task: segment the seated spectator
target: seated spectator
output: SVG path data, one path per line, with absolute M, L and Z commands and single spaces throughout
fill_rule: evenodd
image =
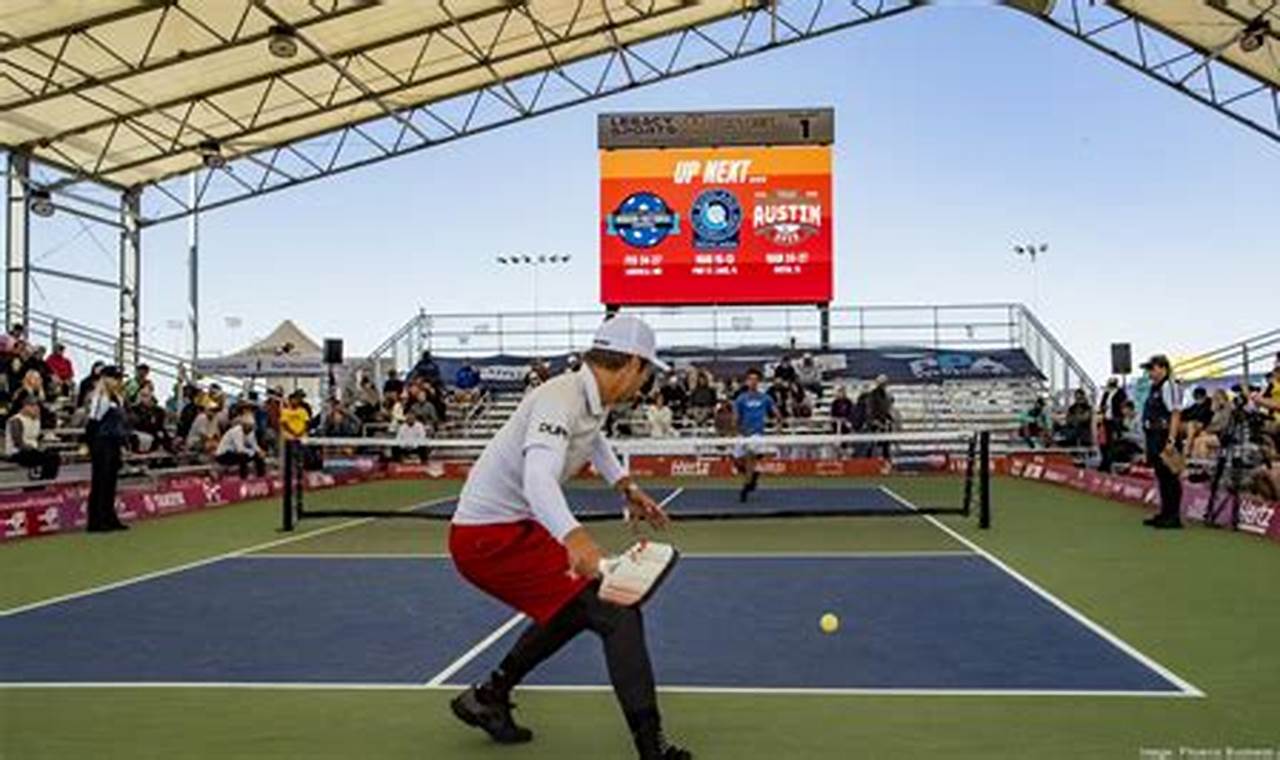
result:
M 309 406 L 306 402 L 306 392 L 298 388 L 290 394 L 286 404 L 280 413 L 281 441 L 295 440 L 306 436 L 311 426 L 311 411 Z
M 404 405 L 404 412 L 406 416 L 412 414 L 432 428 L 437 427 L 441 419 L 437 412 L 436 406 L 429 397 L 428 392 L 431 387 L 424 383 L 416 383 L 411 385 L 407 400 Z
M 91 366 L 90 373 L 80 383 L 76 397 L 76 406 L 81 407 L 85 406 L 95 390 L 101 377 L 101 373 L 106 364 L 101 361 L 95 361 Z
M 129 380 L 125 385 L 125 397 L 126 403 L 131 404 L 135 403 L 141 390 L 146 384 L 150 382 L 150 369 L 148 365 L 144 364 L 139 364 L 134 377 Z
M 888 377 L 882 374 L 876 377 L 872 388 L 867 394 L 866 426 L 869 431 L 884 432 L 892 431 L 895 426 L 894 420 L 893 399 L 888 389 Z
M 430 350 L 424 350 L 420 358 L 408 375 L 409 380 L 421 379 L 434 384 L 439 384 L 441 377 L 440 370 L 437 364 L 435 363 Z
M 0 335 L 0 355 L 3 355 L 15 353 L 17 344 L 25 341 L 25 326 L 20 323 L 13 323 L 5 334 Z
M 53 353 L 45 361 L 50 372 L 51 378 L 57 387 L 56 397 L 65 397 L 70 396 L 74 385 L 74 369 L 72 363 L 65 353 L 66 349 L 65 345 L 59 343 L 54 345 Z
M 1029 409 L 1023 412 L 1019 417 L 1019 434 L 1026 446 L 1030 448 L 1046 445 L 1051 428 L 1046 399 L 1038 396 Z
M 480 372 L 475 366 L 469 363 L 465 363 L 460 366 L 455 374 L 454 385 L 456 390 L 455 399 L 459 404 L 470 405 L 477 402 L 482 394 Z
M 1074 394 L 1072 403 L 1067 410 L 1061 432 L 1061 440 L 1063 445 L 1067 447 L 1086 447 L 1092 445 L 1092 431 L 1094 414 L 1092 405 L 1084 389 L 1077 389 Z
M 823 393 L 822 376 L 822 370 L 811 353 L 805 353 L 796 369 L 797 381 L 802 388 L 816 399 L 821 399 Z
M 774 370 L 773 377 L 774 381 L 779 381 L 786 386 L 797 381 L 797 374 L 789 356 L 784 355 Z
M 791 416 L 791 404 L 792 396 L 790 384 L 775 373 L 775 377 L 766 392 L 772 398 L 775 409 L 779 418 L 785 420 Z
M 18 412 L 11 417 L 6 425 L 5 446 L 5 456 L 12 462 L 28 469 L 32 478 L 46 480 L 56 478 L 61 462 L 58 451 L 44 449 L 41 437 L 41 403 L 32 395 L 28 395 L 22 401 Z
M 195 455 L 201 456 L 213 453 L 219 441 L 219 432 L 215 418 L 216 407 L 210 404 L 198 407 L 197 414 L 190 425 L 185 441 L 187 451 Z
M 416 414 L 409 412 L 396 431 L 395 440 L 407 444 L 425 444 L 428 440 L 428 431 L 426 426 Z M 406 455 L 416 456 L 419 461 L 425 461 L 429 453 L 428 447 L 424 445 L 412 449 L 404 448 L 396 448 L 393 457 L 396 461 L 402 461 Z
M 372 379 L 367 375 L 362 374 L 358 383 L 352 408 L 354 416 L 362 422 L 370 422 L 375 417 L 380 405 L 381 398 L 377 388 Z
M 332 399 L 329 404 L 329 408 L 320 423 L 319 436 L 336 438 L 357 437 L 361 434 L 358 421 L 348 413 L 340 400 Z
M 388 394 L 400 395 L 404 389 L 404 383 L 399 377 L 397 371 L 391 369 L 387 374 L 387 378 L 384 382 L 382 392 L 384 397 Z
M 736 437 L 738 431 L 736 414 L 733 401 L 724 398 L 718 403 L 714 415 L 715 432 L 718 437 Z
M 792 418 L 801 419 L 806 419 L 812 417 L 813 409 L 804 386 L 798 382 L 790 385 L 790 410 Z
M 705 424 L 712 419 L 717 403 L 717 394 L 715 388 L 711 386 L 709 373 L 703 372 L 698 372 L 688 399 L 688 407 L 689 413 L 694 422 L 699 425 Z
M 1269 418 L 1264 427 L 1264 432 L 1271 437 L 1274 442 L 1280 442 L 1280 353 L 1277 353 L 1277 366 L 1272 369 L 1268 376 L 1268 381 L 1260 393 L 1251 394 L 1251 400 L 1260 411 L 1265 412 Z
M 1187 438 L 1187 454 L 1193 460 L 1209 460 L 1216 456 L 1220 447 L 1222 437 L 1230 427 L 1233 407 L 1230 395 L 1225 389 L 1218 388 L 1209 399 L 1210 414 L 1209 421 L 1193 436 L 1189 434 Z
M 215 454 L 215 461 L 222 466 L 237 467 L 240 479 L 247 478 L 249 465 L 252 464 L 256 475 L 262 478 L 265 474 L 265 459 L 254 434 L 255 423 L 251 413 L 241 412 L 218 443 Z
M 673 411 L 666 403 L 663 396 L 660 392 L 654 396 L 652 403 L 646 407 L 646 418 L 650 437 L 664 438 L 673 437 L 677 435 L 673 422 Z
M 168 431 L 165 410 L 155 401 L 154 392 L 149 388 L 144 388 L 139 394 L 137 402 L 128 408 L 127 417 L 134 433 L 135 451 L 142 453 L 147 453 L 159 451 L 173 451 L 173 441 Z
M 833 423 L 833 431 L 838 434 L 846 434 L 854 432 L 855 428 L 853 424 L 854 408 L 854 403 L 848 396 L 846 389 L 843 385 L 837 385 L 834 391 L 835 395 L 830 408 L 830 413 Z
M 1113 454 L 1113 461 L 1121 464 L 1133 462 L 1141 457 L 1144 450 L 1145 440 L 1140 418 L 1134 401 L 1124 401 L 1122 409 L 1122 418 L 1120 428 L 1120 435 L 1116 442 Z
M 684 416 L 688 401 L 688 394 L 678 373 L 672 372 L 667 377 L 665 382 L 659 390 L 658 394 L 663 400 L 664 404 L 673 418 L 680 418 Z

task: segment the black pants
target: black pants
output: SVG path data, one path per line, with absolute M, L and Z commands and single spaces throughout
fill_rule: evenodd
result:
M 505 692 L 510 690 L 538 665 L 548 659 L 584 630 L 589 630 L 601 637 L 611 683 L 632 733 L 658 730 L 660 726 L 654 677 L 645 639 L 642 614 L 638 608 L 613 605 L 598 599 L 598 583 L 593 583 L 585 589 L 543 627 L 533 623 L 527 628 L 490 678 L 490 684 Z
M 35 449 L 23 449 L 12 455 L 9 460 L 34 472 L 38 470 L 38 478 L 43 480 L 56 479 L 61 463 L 60 455 L 55 451 Z
M 216 456 L 216 461 L 222 466 L 238 466 L 239 478 L 248 478 L 249 463 L 253 464 L 256 475 L 262 478 L 265 474 L 265 462 L 262 456 L 258 455 L 238 452 L 225 452 Z
M 1167 467 L 1161 455 L 1168 437 L 1166 432 L 1162 431 L 1157 433 L 1148 433 L 1146 443 L 1146 457 L 1155 474 L 1159 490 L 1161 506 L 1160 517 L 1167 519 L 1181 519 L 1182 484 L 1180 476 Z
M 120 521 L 115 511 L 115 502 L 119 471 L 122 463 L 122 444 L 118 440 L 96 439 L 90 443 L 91 471 L 91 485 L 88 503 L 88 529 L 92 530 L 113 527 L 119 525 Z

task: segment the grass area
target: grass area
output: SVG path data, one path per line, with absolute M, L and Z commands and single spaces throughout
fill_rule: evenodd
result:
M 1140 527 L 1141 510 L 1046 485 L 1001 479 L 994 488 L 996 528 L 981 533 L 972 522 L 949 517 L 944 522 L 1208 693 L 1205 699 L 1098 698 L 665 695 L 663 700 L 672 732 L 689 742 L 700 758 L 1022 757 L 1049 758 L 1137 757 L 1140 748 L 1190 747 L 1280 747 L 1280 647 L 1275 646 L 1280 620 L 1280 547 L 1251 537 L 1205 529 L 1157 533 Z M 609 694 L 535 692 L 521 696 L 521 713 L 540 735 L 532 745 L 517 749 L 493 747 L 454 725 L 444 706 L 449 694 L 431 691 L 87 690 L 0 689 L 0 758 L 173 758 L 629 758 L 620 718 Z M 126 534 L 57 537 L 19 543 L 0 550 L 0 606 L 6 607 L 278 539 L 276 503 L 260 502 L 145 523 Z M 918 519 L 831 519 L 682 524 L 674 538 L 687 551 L 820 551 L 954 548 L 954 541 Z M 443 549 L 444 525 L 418 521 L 377 521 L 276 547 L 270 551 L 343 552 L 437 552 Z M 455 483 L 378 483 L 312 496 L 311 505 L 360 502 L 391 507 L 448 493 Z M 958 494 L 956 480 L 936 478 L 901 478 L 888 481 L 897 492 L 918 503 L 942 502 Z M 626 535 L 601 525 L 603 541 L 617 546 Z M 333 526 L 333 520 L 303 523 L 306 532 Z

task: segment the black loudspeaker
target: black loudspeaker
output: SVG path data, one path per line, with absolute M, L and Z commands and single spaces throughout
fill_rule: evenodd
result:
M 1110 348 L 1111 354 L 1111 373 L 1115 375 L 1126 375 L 1132 373 L 1132 364 L 1131 345 L 1128 343 L 1113 343 Z
M 324 363 L 334 365 L 343 363 L 343 339 L 326 338 L 324 341 Z

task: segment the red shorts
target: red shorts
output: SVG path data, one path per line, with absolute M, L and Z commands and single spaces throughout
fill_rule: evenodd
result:
M 591 583 L 589 579 L 569 577 L 568 551 L 540 523 L 530 520 L 512 523 L 481 525 L 451 525 L 448 548 L 460 574 L 478 588 L 527 615 L 541 625 L 545 625 L 572 599 Z

